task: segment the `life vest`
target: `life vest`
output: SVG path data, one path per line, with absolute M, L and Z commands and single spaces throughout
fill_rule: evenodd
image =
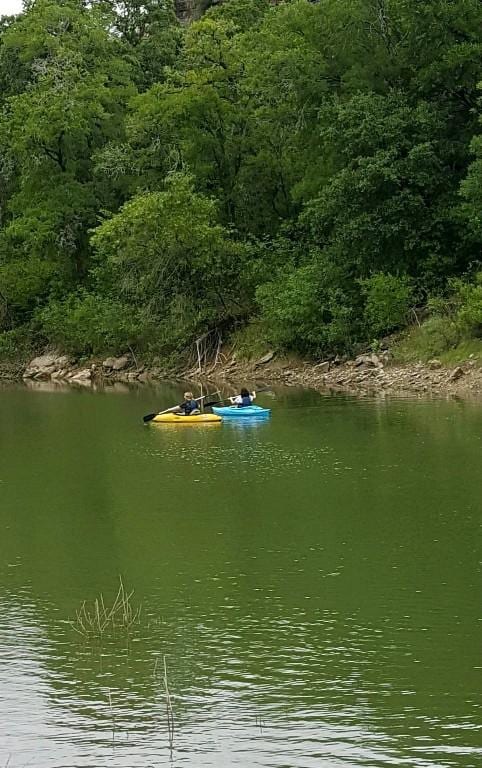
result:
M 184 412 L 185 415 L 189 415 L 194 411 L 199 409 L 199 404 L 194 400 L 190 400 L 182 403 L 181 407 Z
M 252 402 L 251 396 L 247 395 L 249 396 L 245 396 L 241 397 L 241 400 L 240 407 L 246 407 L 251 406 Z

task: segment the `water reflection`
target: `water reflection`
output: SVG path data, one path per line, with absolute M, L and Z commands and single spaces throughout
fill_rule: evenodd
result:
M 359 623 L 357 617 L 324 611 L 313 621 L 309 611 L 297 611 L 294 616 L 267 617 L 261 627 L 258 615 L 237 616 L 231 626 L 219 615 L 200 615 L 195 622 L 182 610 L 175 624 L 169 621 L 144 629 L 128 650 L 115 644 L 98 647 L 75 643 L 60 622 L 51 624 L 47 633 L 40 630 L 34 608 L 22 602 L 2 624 L 2 645 L 10 642 L 12 651 L 5 656 L 1 674 L 2 700 L 6 705 L 2 727 L 9 736 L 1 745 L 13 758 L 12 765 L 22 765 L 29 760 L 38 765 L 103 765 L 140 766 L 153 759 L 154 764 L 169 765 L 162 684 L 155 674 L 155 656 L 168 653 L 176 719 L 174 763 L 202 766 L 228 764 L 274 766 L 365 765 L 474 765 L 481 752 L 478 746 L 458 743 L 462 729 L 477 729 L 476 721 L 440 709 L 424 717 L 425 695 L 418 689 L 416 673 L 401 690 L 397 667 L 386 666 L 386 662 L 403 654 L 405 643 L 396 640 L 395 628 L 381 628 Z
M 240 430 L 250 430 L 261 429 L 266 426 L 269 421 L 269 416 L 260 416 L 262 417 L 246 418 L 228 418 L 223 421 L 224 426 L 229 429 Z
M 179 430 L 142 428 L 138 416 L 152 406 L 136 393 L 121 399 L 31 392 L 0 402 L 2 462 L 0 469 L 0 766 L 65 766 L 170 766 L 160 661 L 166 654 L 176 719 L 173 765 L 319 768 L 392 765 L 475 768 L 481 759 L 480 648 L 480 412 L 439 403 L 357 402 L 336 398 L 323 401 L 314 393 L 279 394 L 269 423 L 253 427 Z M 85 642 L 68 623 L 83 600 L 92 601 L 102 590 L 108 599 L 116 590 L 118 573 L 143 604 L 143 623 L 127 643 L 107 638 L 101 643 Z

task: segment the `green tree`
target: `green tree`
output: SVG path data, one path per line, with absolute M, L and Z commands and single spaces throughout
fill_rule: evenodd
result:
M 471 255 L 453 212 L 457 202 L 458 180 L 451 166 L 453 155 L 445 134 L 445 113 L 422 101 L 415 107 L 410 105 L 403 94 L 394 92 L 386 96 L 371 94 L 358 95 L 345 102 L 337 100 L 323 109 L 321 131 L 326 153 L 331 157 L 332 173 L 319 196 L 308 203 L 302 217 L 309 241 L 330 250 L 334 259 L 343 259 L 362 279 L 375 270 L 408 273 L 422 278 L 427 285 L 435 284 L 458 269 L 464 269 Z
M 117 294 L 124 304 L 141 309 L 146 327 L 156 327 L 155 338 L 164 349 L 186 347 L 196 335 L 247 315 L 249 293 L 243 275 L 245 255 L 243 246 L 233 241 L 226 230 L 217 221 L 216 205 L 214 201 L 194 191 L 191 178 L 182 173 L 168 177 L 164 191 L 139 194 L 126 203 L 117 214 L 99 226 L 92 238 L 100 263 L 111 271 Z
M 129 80 L 129 69 L 119 52 L 119 44 L 105 29 L 105 17 L 99 8 L 90 8 L 80 0 L 66 0 L 60 3 L 49 0 L 38 0 L 7 29 L 2 37 L 2 52 L 30 71 L 30 83 L 24 91 L 7 96 L 0 118 L 0 132 L 4 154 L 11 166 L 10 196 L 3 200 L 2 213 L 3 230 L 0 242 L 0 260 L 9 261 L 14 255 L 19 267 L 18 282 L 24 270 L 20 259 L 40 259 L 55 265 L 55 290 L 60 291 L 79 280 L 86 274 L 89 264 L 88 228 L 95 224 L 103 194 L 94 180 L 92 157 L 107 141 L 122 134 L 123 107 L 133 90 Z
M 465 198 L 465 202 L 462 206 L 462 214 L 469 227 L 470 233 L 478 243 L 482 242 L 482 136 L 478 135 L 473 138 L 471 145 L 471 150 L 475 158 L 469 167 L 467 177 L 463 181 L 461 185 L 462 196 Z M 479 89 L 482 90 L 482 81 L 479 85 Z M 482 117 L 480 117 L 479 122 L 482 126 Z
M 455 279 L 474 273 L 480 260 L 482 167 L 477 85 L 482 69 L 480 0 L 320 0 L 316 3 L 298 0 L 272 6 L 268 0 L 233 0 L 213 7 L 185 28 L 176 21 L 171 0 L 34 0 L 18 18 L 3 19 L 0 25 L 0 324 L 9 330 L 31 321 L 49 339 L 80 352 L 99 350 L 103 337 L 109 345 L 179 349 L 201 332 L 256 319 L 273 342 L 312 355 L 350 349 L 400 325 L 412 296 L 445 295 Z M 477 329 L 478 291 L 471 289 L 464 300 L 472 329 Z
M 105 0 L 101 0 L 101 5 L 110 9 L 114 27 L 126 45 L 127 53 L 133 67 L 133 76 L 139 89 L 143 90 L 164 79 L 165 69 L 176 65 L 182 43 L 182 31 L 176 17 L 172 0 Z
M 400 327 L 406 323 L 413 298 L 413 287 L 409 278 L 405 276 L 399 277 L 390 274 L 380 273 L 375 273 L 370 278 L 360 281 L 362 290 L 365 297 L 364 317 L 366 322 L 368 332 L 375 336 L 379 335 Z
M 292 250 L 294 261 L 279 266 L 271 280 L 258 287 L 256 295 L 266 333 L 272 342 L 286 349 L 293 349 L 309 355 L 324 355 L 336 351 L 350 351 L 359 336 L 360 312 L 355 292 L 350 292 L 350 285 L 343 268 L 324 258 L 323 252 L 313 252 L 301 263 L 295 264 L 299 259 L 296 245 Z M 284 255 L 289 251 L 289 245 L 280 243 Z
M 252 127 L 248 105 L 250 96 L 242 91 L 243 64 L 238 43 L 248 19 L 253 23 L 260 20 L 268 8 L 265 2 L 234 2 L 228 7 L 216 9 L 188 28 L 185 34 L 185 43 L 177 67 L 172 70 L 165 81 L 157 83 L 134 100 L 127 122 L 127 143 L 104 153 L 101 161 L 104 172 L 129 177 L 132 191 L 138 188 L 158 189 L 167 173 L 187 168 L 193 173 L 199 190 L 218 197 L 223 220 L 238 225 L 247 218 L 243 211 L 244 197 L 239 181 L 248 157 L 253 153 Z M 259 209 L 259 201 L 251 210 L 251 219 Z

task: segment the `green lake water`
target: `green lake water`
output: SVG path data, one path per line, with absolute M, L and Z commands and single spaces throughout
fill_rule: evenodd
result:
M 424 768 L 478 768 L 482 763 L 482 539 L 482 402 L 355 399 L 292 389 L 261 394 L 258 401 L 273 408 L 271 420 L 262 423 L 195 426 L 142 426 L 142 414 L 178 401 L 182 387 L 112 393 L 30 391 L 16 387 L 0 390 L 0 766 L 12 768 L 148 768 L 152 766 L 310 768 L 413 766 Z M 70 623 L 84 600 L 91 604 L 100 592 L 108 602 L 115 594 L 120 574 L 142 616 L 128 643 L 121 636 L 91 643 L 75 632 Z M 169 747 L 161 665 L 166 656 L 175 725 L 172 754 Z

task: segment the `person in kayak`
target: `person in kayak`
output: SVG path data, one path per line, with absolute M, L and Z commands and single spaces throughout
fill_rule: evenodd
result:
M 256 392 L 254 391 L 250 393 L 245 387 L 240 390 L 240 394 L 229 398 L 231 402 L 239 407 L 248 407 L 252 404 L 256 397 Z
M 177 413 L 188 416 L 192 415 L 196 415 L 200 413 L 199 404 L 193 397 L 193 393 L 188 391 L 184 393 L 184 402 L 174 408 L 171 412 Z

